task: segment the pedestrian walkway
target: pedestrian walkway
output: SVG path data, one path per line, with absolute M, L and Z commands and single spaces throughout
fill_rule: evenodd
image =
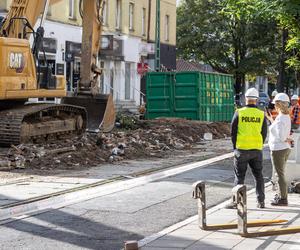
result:
M 186 220 L 170 227 L 155 235 L 149 237 L 139 242 L 139 249 L 144 250 L 184 250 L 217 249 L 215 250 L 232 249 L 246 250 L 253 249 L 269 249 L 273 250 L 278 249 L 300 249 L 300 233 L 275 236 L 270 236 L 251 238 L 243 238 L 237 233 L 237 229 L 226 230 L 208 231 L 201 230 L 198 225 L 198 216 L 194 216 Z M 249 192 L 247 196 L 248 220 L 267 219 L 285 219 L 289 222 L 285 224 L 261 227 L 249 228 L 248 232 L 278 228 L 284 228 L 290 226 L 300 226 L 300 194 L 289 194 L 289 206 L 285 207 L 274 207 L 268 204 L 273 197 L 274 193 L 270 184 L 266 188 L 266 209 L 256 209 L 256 199 L 254 190 Z M 212 208 L 207 211 L 207 224 L 228 223 L 236 221 L 237 217 L 237 211 L 223 208 L 226 202 Z M 195 206 L 197 206 L 197 202 L 195 199 Z

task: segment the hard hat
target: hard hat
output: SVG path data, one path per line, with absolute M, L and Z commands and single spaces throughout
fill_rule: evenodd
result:
M 293 95 L 291 98 L 291 100 L 298 100 L 299 99 L 298 95 Z
M 278 93 L 273 100 L 272 102 L 274 105 L 276 101 L 289 102 L 290 102 L 289 96 L 287 94 L 283 93 Z
M 252 99 L 257 99 L 259 98 L 259 94 L 257 90 L 254 88 L 250 88 L 246 91 L 245 96 L 246 97 Z
M 274 97 L 279 93 L 275 90 L 274 90 L 271 95 L 273 97 Z

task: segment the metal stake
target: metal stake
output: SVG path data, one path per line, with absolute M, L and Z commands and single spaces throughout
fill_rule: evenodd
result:
M 238 224 L 237 223 L 217 224 L 211 225 L 207 225 L 206 204 L 206 200 L 205 183 L 204 181 L 200 181 L 193 184 L 193 197 L 194 199 L 198 199 L 198 207 L 199 227 L 204 230 L 214 230 L 231 229 L 238 228 Z M 251 221 L 247 222 L 246 223 L 248 227 L 255 227 L 273 224 L 275 224 L 287 222 L 287 220 L 254 220 L 256 221 Z M 236 191 L 232 194 L 236 194 L 237 192 Z M 236 196 L 232 198 L 236 199 Z M 247 221 L 247 217 L 246 220 Z
M 237 207 L 238 225 L 238 233 L 243 237 L 253 237 L 268 236 L 279 235 L 288 234 L 299 233 L 300 231 L 300 226 L 291 227 L 285 228 L 273 229 L 264 231 L 250 232 L 247 231 L 247 227 L 249 227 L 249 225 L 247 222 L 247 199 L 246 186 L 244 185 L 237 185 L 233 190 L 236 194 Z

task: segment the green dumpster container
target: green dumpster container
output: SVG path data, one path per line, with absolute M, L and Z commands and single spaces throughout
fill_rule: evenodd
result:
M 233 77 L 229 75 L 215 73 L 199 72 L 149 72 L 146 77 L 146 87 L 147 91 L 146 104 L 146 119 L 152 119 L 160 117 L 173 117 L 190 119 L 194 120 L 211 121 L 230 121 L 234 112 Z

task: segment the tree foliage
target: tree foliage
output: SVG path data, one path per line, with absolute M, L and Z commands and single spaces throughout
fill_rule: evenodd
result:
M 260 8 L 265 15 L 266 16 L 276 19 L 279 26 L 288 31 L 288 38 L 285 50 L 289 53 L 289 57 L 287 58 L 287 62 L 289 66 L 297 70 L 300 70 L 300 0 L 257 0 Z
M 177 16 L 178 24 L 177 37 L 178 55 L 186 59 L 191 59 L 204 62 L 210 64 L 216 71 L 234 74 L 236 80 L 235 89 L 239 93 L 246 74 L 264 74 L 275 70 L 278 53 L 276 43 L 277 39 L 276 24 L 273 19 L 265 17 L 260 11 L 259 7 L 262 2 L 254 0 L 186 0 L 179 6 Z

